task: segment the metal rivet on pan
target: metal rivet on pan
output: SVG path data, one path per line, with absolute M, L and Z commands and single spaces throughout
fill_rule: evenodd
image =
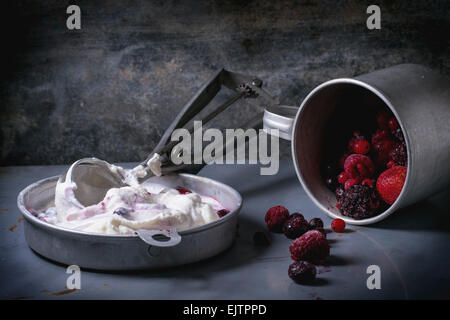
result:
M 153 246 L 149 246 L 147 250 L 148 254 L 153 257 L 157 257 L 161 255 L 161 248 Z

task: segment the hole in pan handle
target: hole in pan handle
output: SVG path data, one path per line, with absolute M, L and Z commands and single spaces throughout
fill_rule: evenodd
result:
M 163 247 L 170 247 L 175 246 L 181 242 L 181 237 L 175 229 L 161 230 L 146 230 L 143 229 L 136 231 L 136 233 L 142 241 L 152 246 Z

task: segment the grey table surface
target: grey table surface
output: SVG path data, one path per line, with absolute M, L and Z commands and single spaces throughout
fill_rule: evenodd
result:
M 44 166 L 0 167 L 0 298 L 5 299 L 345 299 L 450 299 L 450 259 L 448 254 L 450 247 L 450 190 L 446 190 L 426 200 L 399 211 L 387 219 L 373 226 L 349 226 L 345 233 L 328 233 L 332 254 L 325 266 L 319 266 L 316 284 L 306 286 L 296 284 L 288 278 L 287 269 L 291 261 L 288 248 L 291 241 L 281 234 L 272 234 L 272 245 L 265 247 L 254 246 L 252 239 L 254 232 L 265 228 L 264 215 L 269 207 L 280 204 L 286 206 L 291 212 L 300 211 L 308 218 L 321 217 L 328 229 L 332 221 L 313 204 L 301 187 L 290 161 L 281 161 L 279 174 L 272 176 L 260 176 L 258 165 L 215 165 L 205 167 L 199 174 L 227 183 L 243 194 L 244 202 L 239 218 L 239 230 L 237 240 L 231 248 L 215 257 L 194 264 L 162 270 L 152 271 L 107 273 L 81 270 L 81 290 L 71 291 L 65 288 L 67 278 L 66 267 L 47 260 L 33 252 L 25 243 L 21 214 L 16 205 L 17 194 L 26 186 L 40 179 L 59 174 L 64 170 L 65 166 Z M 371 265 L 379 265 L 381 272 L 381 289 L 368 290 L 366 283 L 368 276 L 367 267 Z

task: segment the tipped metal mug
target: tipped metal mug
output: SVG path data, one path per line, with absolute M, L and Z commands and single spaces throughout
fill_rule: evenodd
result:
M 409 64 L 402 64 L 352 78 L 341 78 L 328 81 L 315 88 L 303 101 L 299 108 L 285 107 L 272 107 L 265 109 L 264 122 L 264 129 L 278 129 L 281 137 L 291 141 L 292 156 L 297 175 L 305 191 L 315 204 L 333 218 L 341 218 L 350 224 L 359 225 L 372 224 L 384 219 L 400 208 L 404 207 L 423 199 L 441 190 L 450 185 L 450 79 L 443 76 L 421 65 Z M 370 218 L 358 220 L 343 216 L 336 207 L 335 194 L 326 187 L 320 172 L 326 126 L 335 109 L 343 101 L 353 101 L 361 98 L 361 107 L 382 102 L 389 108 L 396 117 L 404 134 L 408 158 L 406 179 L 402 190 L 396 201 L 382 213 Z

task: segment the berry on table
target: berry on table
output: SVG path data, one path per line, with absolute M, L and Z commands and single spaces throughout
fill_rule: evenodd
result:
M 309 225 L 307 221 L 302 217 L 304 216 L 293 216 L 293 218 L 292 215 L 284 222 L 283 228 L 282 230 L 286 237 L 292 239 L 298 238 L 299 237 L 309 230 Z
M 344 220 L 337 218 L 332 221 L 331 227 L 334 232 L 343 232 L 345 228 L 345 224 L 346 225 Z
M 303 284 L 310 283 L 315 279 L 316 275 L 316 267 L 312 264 L 306 261 L 298 261 L 291 264 L 288 269 L 288 274 L 291 279 L 298 283 Z
M 309 221 L 309 223 L 310 229 L 314 229 L 323 228 L 324 225 L 322 220 L 319 218 L 314 218 Z
M 268 210 L 265 216 L 265 221 L 269 229 L 270 230 L 274 232 L 281 232 L 284 222 L 288 219 L 289 215 L 289 210 L 282 206 L 274 206 Z
M 292 242 L 289 248 L 291 254 L 291 258 L 296 261 L 304 260 L 313 263 L 320 263 L 324 261 L 329 255 L 330 248 L 327 240 L 324 234 L 317 230 L 310 230 Z

